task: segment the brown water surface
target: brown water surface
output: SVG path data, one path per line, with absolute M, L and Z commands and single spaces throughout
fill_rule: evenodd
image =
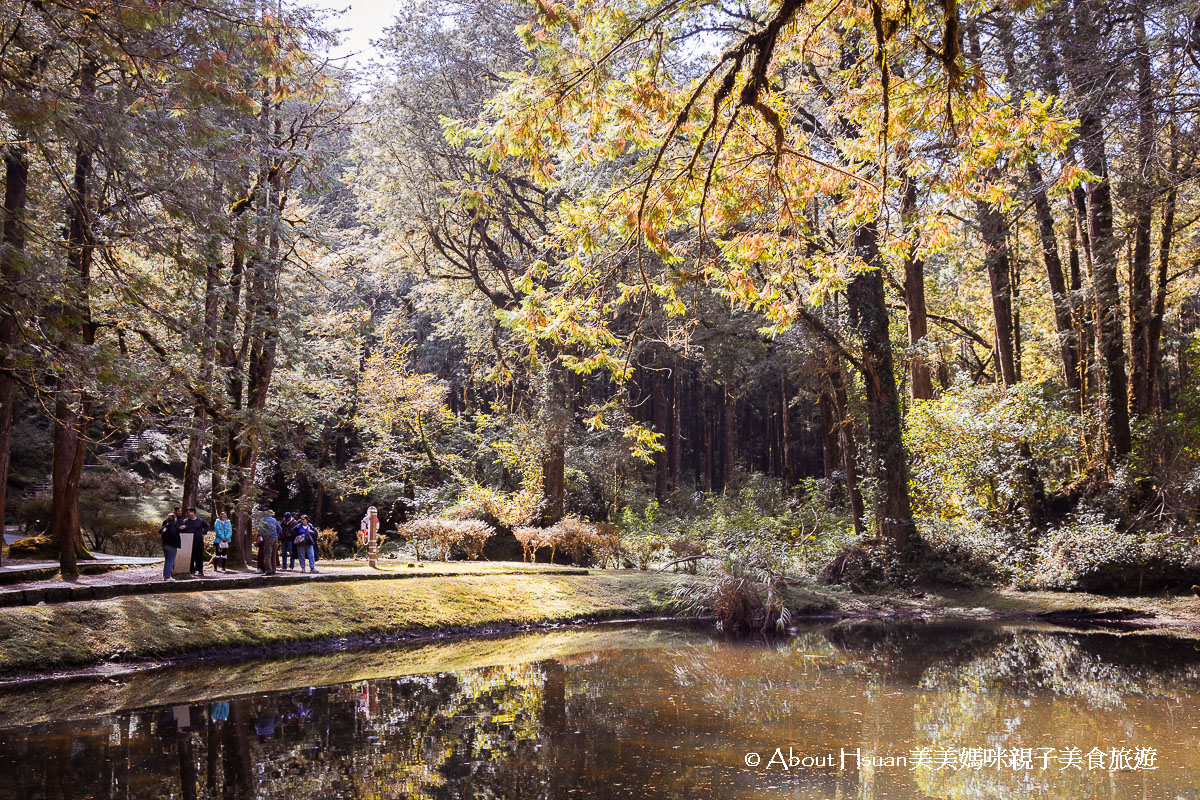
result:
M 1168 637 L 952 623 L 891 623 L 816 626 L 785 642 L 731 641 L 702 629 L 673 627 L 578 629 L 357 653 L 174 668 L 113 681 L 94 680 L 0 691 L 0 798 L 509 798 L 846 798 L 1171 799 L 1200 797 L 1200 653 L 1194 641 Z

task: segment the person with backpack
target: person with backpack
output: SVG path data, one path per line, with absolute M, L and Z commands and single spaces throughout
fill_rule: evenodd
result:
M 259 528 L 260 536 L 259 561 L 260 567 L 258 572 L 270 575 L 275 575 L 276 558 L 279 538 L 282 529 L 280 523 L 275 518 L 272 511 L 268 511 L 260 523 Z
M 302 514 L 294 536 L 293 545 L 299 555 L 301 567 L 300 571 L 304 572 L 305 558 L 307 558 L 311 573 L 317 573 L 318 571 L 315 565 L 315 555 L 317 542 L 316 537 L 317 533 L 314 527 L 309 524 L 307 516 Z
M 177 519 L 175 513 L 170 513 L 160 527 L 160 534 L 164 558 L 163 581 L 174 581 L 173 572 L 176 556 L 181 544 Z

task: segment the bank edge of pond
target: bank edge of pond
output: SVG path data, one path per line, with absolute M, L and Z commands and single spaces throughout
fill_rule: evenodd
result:
M 609 571 L 574 575 L 525 573 L 463 575 L 412 580 L 377 580 L 232 589 L 210 594 L 199 592 L 119 597 L 110 600 L 8 608 L 0 614 L 0 675 L 9 679 L 124 662 L 160 662 L 165 659 L 238 658 L 311 649 L 334 648 L 405 641 L 418 637 L 520 629 L 525 626 L 581 620 L 648 617 L 662 614 L 673 589 L 686 577 L 666 574 Z
M 240 589 L 207 595 L 202 592 L 117 598 L 109 601 L 7 609 L 0 616 L 0 685 L 119 675 L 180 664 L 353 651 L 405 643 L 508 634 L 586 622 L 646 620 L 666 614 L 679 619 L 667 606 L 670 594 L 687 576 L 644 572 L 612 571 L 578 575 L 545 574 L 463 575 L 392 585 L 390 581 Z M 859 620 L 870 619 L 948 619 L 1005 620 L 1116 629 L 1132 633 L 1165 630 L 1177 635 L 1200 637 L 1200 604 L 1192 597 L 1106 597 L 1082 594 L 984 589 L 866 595 L 822 588 L 792 588 L 787 601 L 797 619 Z
M 156 661 L 105 665 L 79 670 L 0 680 L 0 719 L 5 727 L 63 721 L 175 703 L 197 703 L 347 683 L 556 660 L 566 661 L 598 651 L 689 644 L 711 633 L 711 620 L 654 617 L 612 619 L 468 629 L 390 639 L 378 645 L 363 639 L 349 644 L 328 642 L 321 646 L 237 657 L 231 652 L 214 653 L 205 658 L 179 657 Z

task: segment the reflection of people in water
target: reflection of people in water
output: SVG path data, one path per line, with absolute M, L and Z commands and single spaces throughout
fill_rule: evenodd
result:
M 229 702 L 222 701 L 214 704 L 211 711 L 211 720 L 215 723 L 221 723 L 227 720 L 229 715 Z
M 254 723 L 256 734 L 262 739 L 275 735 L 278 724 L 278 717 L 272 708 L 260 704 L 256 709 L 258 715 Z
M 163 753 L 169 753 L 174 750 L 179 738 L 177 718 L 172 708 L 162 708 L 158 714 L 156 732 L 161 744 Z
M 164 708 L 159 713 L 157 723 L 157 734 L 161 744 L 163 753 L 169 753 L 173 750 L 177 750 L 181 790 L 183 800 L 194 800 L 197 795 L 197 776 L 191 731 L 192 708 L 186 706 L 178 706 L 171 708 Z

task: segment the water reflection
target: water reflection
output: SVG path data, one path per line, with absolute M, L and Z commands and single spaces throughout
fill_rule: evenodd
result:
M 174 700 L 168 672 L 131 679 L 127 685 L 79 684 L 40 690 L 42 707 L 20 702 L 33 694 L 0 694 L 0 798 L 554 798 L 992 798 L 1196 798 L 1200 765 L 1200 654 L 1192 642 L 1169 638 L 977 626 L 881 624 L 825 627 L 773 645 L 723 641 L 699 630 L 576 631 L 470 643 L 440 660 L 462 663 L 452 670 L 269 691 L 253 681 L 256 670 L 281 686 L 278 662 L 176 672 L 179 691 L 198 696 L 197 681 L 219 690 L 203 700 L 132 711 L 115 711 L 119 697 L 140 698 L 138 681 L 146 681 Z M 776 747 L 815 755 L 860 747 L 864 753 L 909 754 L 914 749 L 1053 747 L 1155 747 L 1157 770 L 1006 769 L 915 769 L 859 763 L 783 770 L 766 764 Z M 336 662 L 292 659 L 281 672 L 315 684 L 312 661 L 329 666 L 327 682 L 362 670 L 344 657 Z M 79 715 L 87 700 L 102 713 L 61 722 L 35 721 L 54 717 L 46 692 L 55 693 L 64 715 Z M 403 651 L 360 655 L 377 666 L 381 658 L 420 672 Z M 745 765 L 748 751 L 764 755 L 757 769 Z

